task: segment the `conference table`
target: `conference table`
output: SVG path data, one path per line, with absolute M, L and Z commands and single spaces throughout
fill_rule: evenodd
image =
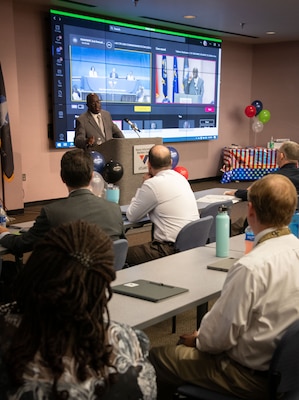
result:
M 175 254 L 122 270 L 117 271 L 116 279 L 112 284 L 112 288 L 116 285 L 122 284 L 142 279 L 174 286 L 188 288 L 187 292 L 180 294 L 158 302 L 153 302 L 119 294 L 114 293 L 109 305 L 110 316 L 112 320 L 130 325 L 135 328 L 144 329 L 192 308 L 197 307 L 197 325 L 207 310 L 207 302 L 220 295 L 226 276 L 225 272 L 211 270 L 207 269 L 208 263 L 219 260 L 215 252 L 215 248 L 210 246 L 204 246 Z M 228 256 L 239 258 L 245 253 L 242 251 L 231 250 Z
M 244 255 L 245 249 L 245 234 L 239 234 L 241 235 L 237 235 L 230 238 L 229 243 L 229 249 L 232 251 L 241 251 Z M 207 247 L 216 248 L 216 242 L 214 242 L 206 245 Z
M 213 203 L 218 202 L 232 200 L 233 204 L 241 201 L 242 200 L 234 196 L 225 195 L 224 192 L 233 190 L 235 189 L 223 188 L 212 188 L 208 189 L 194 192 L 194 195 L 197 203 L 197 207 L 199 212 L 209 205 Z M 123 219 L 126 231 L 132 228 L 137 228 L 142 227 L 147 224 L 151 223 L 150 219 L 149 219 L 148 215 L 144 217 L 140 220 L 133 223 L 128 221 L 125 214 L 128 207 L 128 205 L 121 205 L 120 207 L 123 215 Z

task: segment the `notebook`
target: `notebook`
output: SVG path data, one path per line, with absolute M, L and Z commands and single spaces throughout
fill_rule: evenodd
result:
M 234 258 L 230 257 L 228 258 L 224 258 L 215 262 L 208 264 L 207 267 L 208 269 L 226 272 L 228 272 L 228 271 L 235 262 L 238 261 L 238 258 Z
M 188 291 L 188 289 L 174 286 L 167 285 L 163 283 L 161 283 L 145 280 L 138 280 L 129 282 L 119 285 L 113 286 L 112 289 L 114 293 L 116 293 L 138 298 L 154 302 L 158 302 L 159 301 Z

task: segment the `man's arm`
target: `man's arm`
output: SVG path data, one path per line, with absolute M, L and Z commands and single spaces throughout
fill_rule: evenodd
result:
M 76 119 L 75 138 L 74 142 L 76 147 L 79 148 L 86 149 L 87 146 L 90 145 L 94 144 L 95 140 L 94 136 L 88 137 L 88 136 L 86 132 L 84 119 L 83 121 L 80 117 Z
M 248 190 L 246 189 L 239 189 L 237 190 L 225 191 L 224 194 L 227 195 L 234 196 L 241 199 L 243 201 L 247 201 L 248 199 Z
M 32 250 L 36 242 L 37 242 L 48 232 L 51 227 L 46 214 L 46 213 L 43 207 L 40 214 L 37 218 L 33 226 L 26 232 L 20 235 L 11 234 L 7 234 L 0 239 L 0 244 L 8 249 L 12 253 L 19 256 L 23 254 Z
M 196 341 L 197 348 L 202 351 L 213 353 L 220 353 L 228 350 L 237 345 L 240 335 L 246 330 L 251 318 L 250 313 L 252 312 L 253 292 L 252 287 L 253 281 L 251 272 L 240 263 L 230 271 L 224 284 L 220 297 L 213 306 L 211 310 L 206 314 L 202 320 L 198 334 L 198 338 Z
M 112 123 L 112 134 L 114 138 L 124 138 L 124 134 L 123 133 L 115 123 Z
M 132 199 L 127 211 L 126 216 L 130 222 L 135 222 L 143 218 L 143 217 L 157 206 L 158 202 L 155 195 L 153 191 L 149 186 L 144 183 L 137 191 L 135 195 Z M 152 179 L 154 178 L 149 178 Z

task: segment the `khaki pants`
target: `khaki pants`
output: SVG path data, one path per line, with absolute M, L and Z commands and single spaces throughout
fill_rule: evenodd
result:
M 171 399 L 177 387 L 187 382 L 199 386 L 226 394 L 232 394 L 244 399 L 257 400 L 263 400 L 267 399 L 267 374 L 262 372 L 254 371 L 242 366 L 230 359 L 225 354 L 215 355 L 202 352 L 195 348 L 187 347 L 182 344 L 177 346 L 167 346 L 152 348 L 150 352 L 150 360 L 155 368 L 157 376 L 158 394 L 158 399 L 164 400 Z

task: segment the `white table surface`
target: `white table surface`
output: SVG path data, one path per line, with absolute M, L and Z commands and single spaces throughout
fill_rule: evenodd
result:
M 229 249 L 232 251 L 239 251 L 243 253 L 244 255 L 245 251 L 245 234 L 239 234 L 241 235 L 237 235 L 230 238 L 229 243 Z M 216 242 L 214 242 L 207 245 L 205 246 L 209 247 L 214 248 L 216 247 Z
M 198 210 L 202 210 L 203 209 L 214 202 L 225 201 L 232 200 L 234 204 L 235 203 L 239 202 L 242 200 L 234 196 L 230 196 L 223 194 L 227 191 L 231 191 L 235 189 L 225 188 L 210 188 L 212 189 L 208 189 L 200 191 L 194 192 L 195 197 L 197 201 Z M 203 201 L 199 200 L 202 199 Z
M 119 294 L 114 294 L 108 305 L 111 319 L 121 323 L 125 323 L 133 327 L 141 329 L 148 327 L 187 310 L 204 304 L 220 294 L 226 276 L 226 272 L 207 270 L 207 264 L 218 259 L 215 254 L 215 248 L 206 246 L 189 250 L 145 263 L 137 266 L 122 270 L 117 272 L 117 277 L 111 286 L 130 282 L 139 279 L 144 279 L 180 287 L 189 288 L 188 292 L 180 294 L 156 303 Z M 230 257 L 241 257 L 244 252 L 236 251 L 230 251 Z

